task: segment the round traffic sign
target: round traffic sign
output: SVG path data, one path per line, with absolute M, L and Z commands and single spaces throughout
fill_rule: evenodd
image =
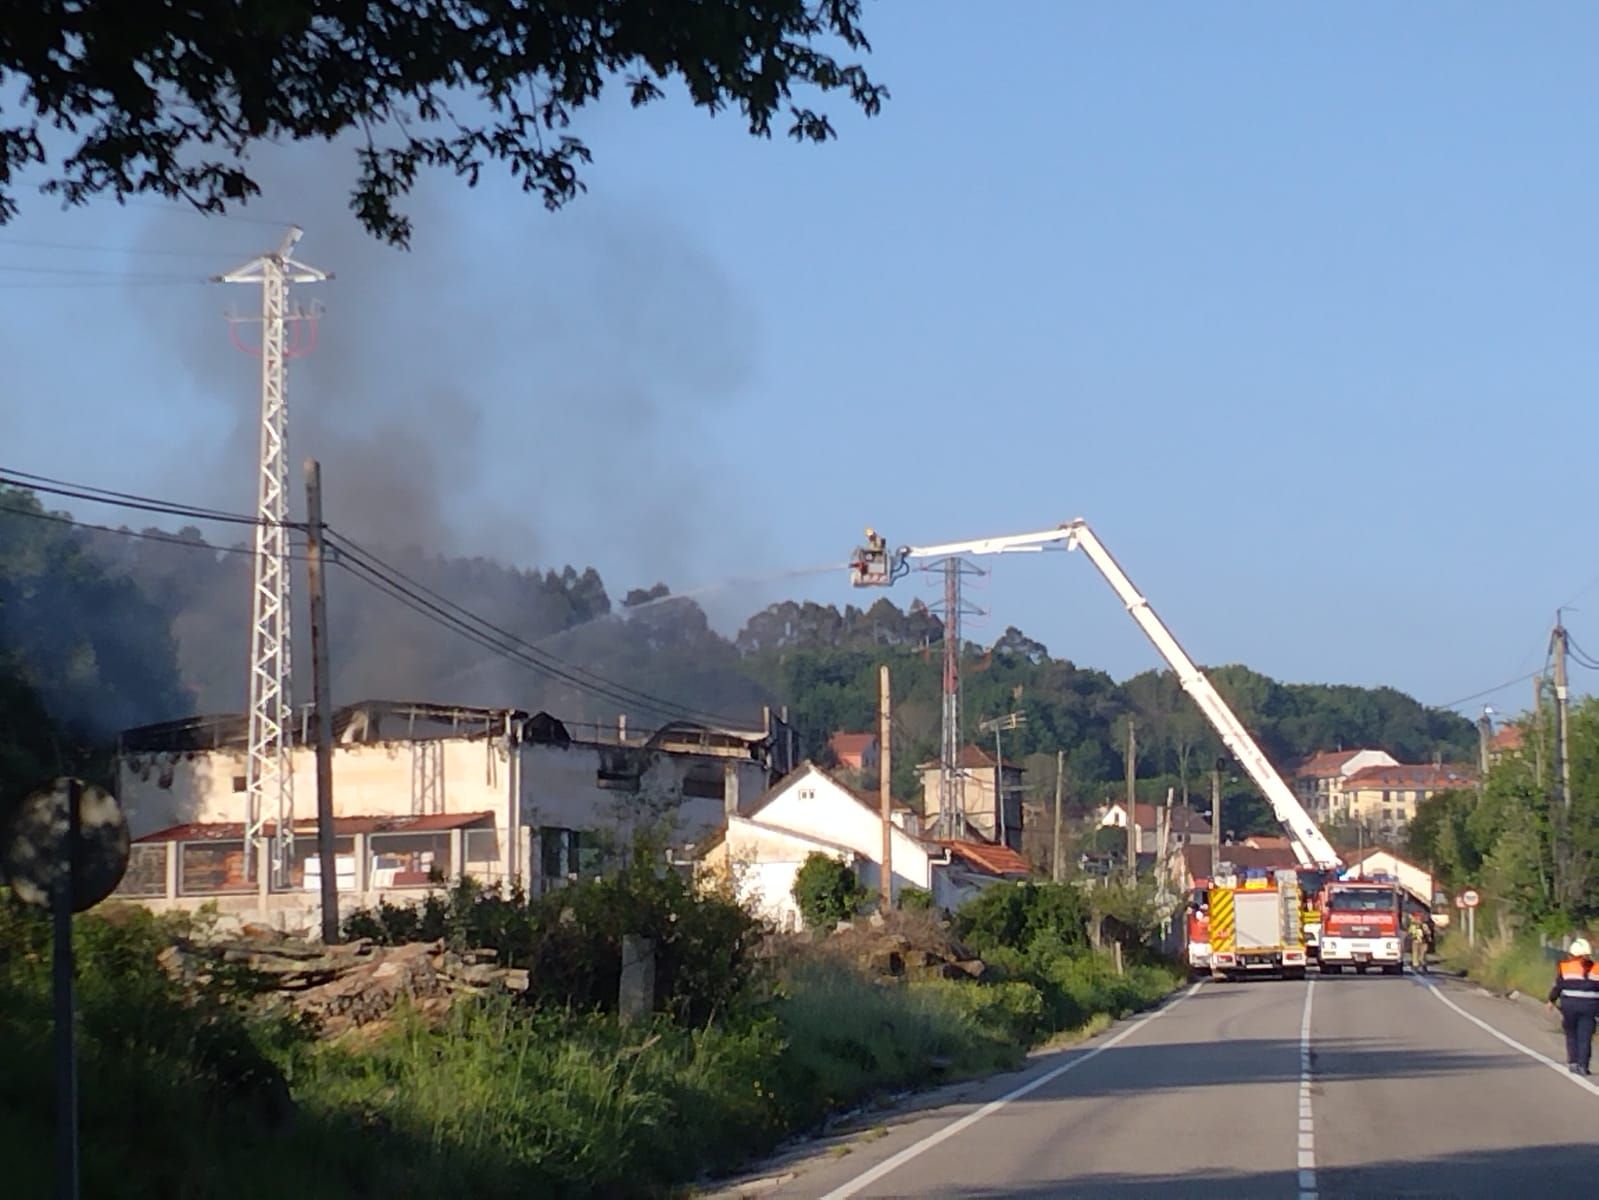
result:
M 1462 906 L 1468 908 L 1473 908 L 1479 905 L 1480 899 L 1479 894 L 1474 890 L 1468 889 L 1463 892 L 1460 898 Z
M 10 813 L 0 829 L 0 876 L 24 902 L 48 908 L 56 883 L 66 875 L 69 860 L 70 808 L 75 794 L 79 829 L 71 901 L 74 912 L 83 912 L 110 896 L 124 876 L 130 854 L 130 835 L 122 809 L 114 797 L 100 787 L 63 776 L 37 789 Z

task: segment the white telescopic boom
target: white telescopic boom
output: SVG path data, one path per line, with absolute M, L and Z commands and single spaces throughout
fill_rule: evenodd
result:
M 1052 530 L 927 547 L 908 547 L 899 552 L 900 559 L 1042 551 L 1053 544 L 1082 550 L 1111 586 L 1132 617 L 1177 676 L 1179 682 L 1270 803 L 1277 818 L 1287 832 L 1295 856 L 1303 867 L 1335 868 L 1342 864 L 1339 856 L 1240 721 L 1179 644 L 1084 520 L 1077 519 Z M 1212 834 L 1219 839 L 1222 832 L 1217 828 Z

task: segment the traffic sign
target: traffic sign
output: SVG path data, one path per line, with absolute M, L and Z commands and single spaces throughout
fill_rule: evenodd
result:
M 82 913 L 108 897 L 120 883 L 130 858 L 129 830 L 118 802 L 102 788 L 66 776 L 49 782 L 26 797 L 0 826 L 0 878 L 8 882 L 20 900 L 42 907 L 51 907 L 54 888 L 70 879 L 70 909 Z
M 1467 889 L 1462 894 L 1460 898 L 1460 903 L 1462 907 L 1469 908 L 1474 908 L 1478 906 L 1480 902 L 1479 894 L 1475 890 Z

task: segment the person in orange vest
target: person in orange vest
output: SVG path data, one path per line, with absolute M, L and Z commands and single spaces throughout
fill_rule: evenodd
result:
M 1579 936 L 1570 943 L 1567 957 L 1558 964 L 1555 982 L 1549 994 L 1550 1008 L 1558 1006 L 1566 1039 L 1568 1070 L 1575 1074 L 1589 1075 L 1592 1044 L 1596 1021 L 1599 1016 L 1599 966 L 1593 961 L 1591 943 Z

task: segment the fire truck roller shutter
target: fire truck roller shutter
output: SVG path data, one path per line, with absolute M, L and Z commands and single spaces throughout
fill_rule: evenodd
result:
M 1209 927 L 1212 955 L 1218 952 L 1229 953 L 1234 950 L 1235 928 L 1234 893 L 1230 888 L 1212 887 L 1209 894 Z

